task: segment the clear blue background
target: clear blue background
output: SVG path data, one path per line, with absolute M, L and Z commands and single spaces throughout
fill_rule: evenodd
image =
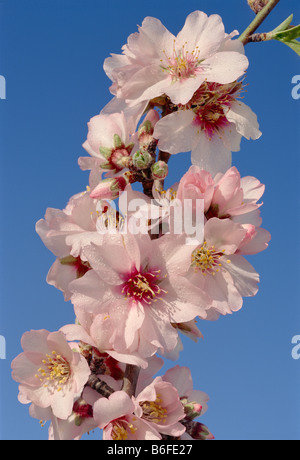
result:
M 55 257 L 44 247 L 35 231 L 35 224 L 44 214 L 47 207 L 64 208 L 70 196 L 84 189 L 89 176 L 78 168 L 77 158 L 85 153 L 81 146 L 86 137 L 88 120 L 100 111 L 111 98 L 109 91 L 110 82 L 102 69 L 104 59 L 111 53 L 119 53 L 129 34 L 135 31 L 146 15 L 157 17 L 176 35 L 181 29 L 188 14 L 197 9 L 221 15 L 228 33 L 235 29 L 242 32 L 254 17 L 245 0 L 154 0 L 150 2 L 82 0 L 8 0 L 0 2 L 0 74 L 5 76 L 7 83 L 7 100 L 0 100 L 0 134 L 1 176 L 0 291 L 1 295 L 0 334 L 6 337 L 7 360 L 0 360 L 0 439 L 47 439 L 47 428 L 41 429 L 39 423 L 28 416 L 28 407 L 17 402 L 18 386 L 11 378 L 10 362 L 21 351 L 20 338 L 26 330 L 43 328 L 53 331 L 75 320 L 71 304 L 64 303 L 62 294 L 44 280 Z M 212 323 L 204 322 L 199 325 L 205 337 L 197 345 L 187 339 L 178 364 L 191 367 L 196 388 L 206 391 L 210 397 L 209 410 L 203 418 L 217 439 L 300 439 L 300 361 L 291 359 L 292 337 L 300 332 L 299 295 L 299 101 L 291 98 L 292 76 L 300 74 L 299 59 L 289 48 L 277 42 L 248 44 L 246 50 L 250 63 L 247 79 L 248 86 L 245 101 L 258 115 L 263 136 L 259 141 L 243 141 L 241 152 L 233 154 L 233 162 L 243 175 L 254 175 L 267 185 L 262 212 L 264 226 L 272 233 L 272 241 L 267 251 L 249 258 L 261 276 L 260 290 L 256 297 L 245 299 L 242 311 Z M 279 3 L 260 30 L 270 31 L 291 14 L 295 12 L 295 24 L 300 22 L 299 0 L 287 0 Z M 171 159 L 169 185 L 178 180 L 190 165 L 189 155 L 178 155 Z M 177 364 L 167 361 L 166 368 Z

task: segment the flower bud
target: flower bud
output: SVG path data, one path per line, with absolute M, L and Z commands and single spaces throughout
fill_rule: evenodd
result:
M 200 416 L 202 411 L 202 405 L 196 402 L 191 402 L 184 398 L 185 399 L 181 399 L 181 401 L 183 405 L 186 416 L 186 418 L 190 419 L 191 420 L 195 418 Z
M 163 180 L 167 177 L 168 173 L 168 164 L 163 161 L 159 161 L 155 163 L 151 166 L 152 176 L 154 179 Z
M 257 14 L 269 3 L 269 0 L 248 0 L 248 3 L 251 9 Z
M 113 172 L 119 172 L 123 169 L 129 167 L 131 164 L 131 160 L 130 155 L 134 147 L 134 143 L 131 143 L 125 146 L 119 135 L 115 134 L 114 137 L 114 148 L 100 147 L 99 151 L 102 156 L 107 160 L 101 164 L 101 169 L 107 170 L 111 170 Z
M 139 141 L 140 139 L 144 134 L 148 134 L 152 135 L 154 131 L 154 129 L 150 120 L 147 120 L 139 127 L 138 132 L 138 137 Z
M 129 181 L 128 176 L 122 175 L 123 176 L 118 176 L 114 178 L 110 178 L 102 180 L 95 188 L 91 193 L 90 197 L 94 199 L 115 199 L 119 197 L 120 192 L 124 191 L 125 187 L 128 185 Z
M 149 148 L 148 147 L 153 140 L 153 136 L 154 128 L 150 120 L 147 120 L 139 127 L 138 132 L 138 137 L 140 149 L 145 151 Z
M 149 152 L 147 151 L 143 151 L 139 150 L 133 155 L 132 160 L 133 166 L 138 169 L 142 169 L 140 170 L 147 169 L 153 162 L 153 158 Z
M 214 437 L 209 430 L 205 425 L 199 422 L 191 421 L 186 424 L 186 431 L 193 439 L 198 440 L 210 440 L 214 439 Z

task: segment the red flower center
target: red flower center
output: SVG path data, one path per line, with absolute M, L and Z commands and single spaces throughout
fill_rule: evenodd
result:
M 141 303 L 150 305 L 152 302 L 156 302 L 163 294 L 168 293 L 160 287 L 160 283 L 164 280 L 161 277 L 161 270 L 145 268 L 146 269 L 138 271 L 135 267 L 127 277 L 126 275 L 126 281 L 122 284 L 121 289 L 122 294 L 126 297 L 131 299 L 136 302 L 141 302 Z

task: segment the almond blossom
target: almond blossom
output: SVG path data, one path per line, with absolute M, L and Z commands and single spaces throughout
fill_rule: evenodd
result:
M 159 148 L 172 154 L 191 151 L 191 162 L 214 175 L 220 172 L 224 173 L 231 165 L 233 152 L 239 151 L 242 137 L 248 139 L 258 139 L 261 135 L 256 116 L 248 106 L 238 99 L 242 84 L 236 82 L 225 85 L 204 82 L 187 103 L 178 106 L 178 110 L 162 118 L 155 126 L 154 137 L 159 140 L 158 144 Z
M 185 276 L 189 282 L 189 289 L 195 296 L 198 291 L 200 296 L 204 292 L 211 298 L 211 307 L 207 312 L 207 319 L 212 320 L 217 318 L 221 315 L 225 315 L 241 309 L 243 302 L 243 297 L 254 296 L 258 292 L 259 275 L 252 266 L 239 252 L 249 230 L 241 225 L 233 222 L 229 219 L 210 218 L 206 223 L 204 229 L 204 242 L 193 250 L 190 268 Z
M 99 164 L 102 169 L 116 173 L 123 169 L 125 166 L 123 160 L 130 156 L 135 144 L 133 137 L 136 127 L 133 118 L 125 118 L 124 112 L 105 115 L 107 114 L 100 114 L 92 117 L 88 124 L 88 132 L 87 139 L 83 145 L 84 149 L 93 157 L 99 160 Z
M 110 89 L 117 98 L 124 99 L 130 105 L 134 105 L 144 101 L 150 100 L 164 94 L 168 96 L 174 104 L 186 104 L 204 81 L 226 84 L 234 81 L 243 75 L 248 66 L 248 60 L 238 46 L 233 52 L 228 44 L 232 36 L 226 35 L 221 17 L 217 15 L 207 16 L 204 12 L 196 11 L 188 15 L 181 31 L 175 37 L 158 19 L 151 17 L 145 18 L 138 32 L 129 36 L 127 44 L 123 46 L 123 55 L 113 55 L 104 61 L 104 70 L 113 83 Z
M 178 330 L 172 324 L 189 322 L 199 316 L 205 319 L 208 306 L 208 298 L 205 292 L 199 293 L 194 297 L 186 286 L 186 279 L 177 275 L 185 272 L 190 268 L 192 247 L 185 244 L 185 235 L 171 236 L 166 235 L 156 240 L 151 240 L 149 236 L 141 234 L 133 235 L 129 233 L 122 235 L 105 235 L 101 246 L 93 244 L 84 248 L 85 256 L 92 269 L 81 278 L 71 283 L 70 288 L 73 293 L 71 300 L 74 305 L 75 312 L 81 323 L 95 317 L 100 314 L 107 316 L 114 327 L 114 331 L 110 338 L 111 349 L 119 353 L 124 350 L 136 353 L 142 358 L 147 358 L 159 351 L 163 353 L 171 351 L 176 347 L 178 339 Z
M 82 253 L 82 247 L 92 241 L 98 241 L 101 236 L 97 231 L 97 221 L 101 209 L 105 212 L 108 207 L 107 203 L 100 203 L 96 200 L 91 199 L 89 195 L 89 190 L 75 195 L 69 199 L 67 206 L 62 210 L 51 208 L 47 208 L 44 219 L 40 219 L 36 224 L 36 231 L 45 245 L 56 257 L 56 259 L 49 271 L 47 277 L 47 282 L 62 291 L 67 302 L 70 298 L 71 294 L 69 290 L 69 286 L 70 282 L 84 275 L 90 268 Z
M 74 402 L 71 415 L 65 420 L 55 416 L 51 408 L 42 408 L 33 404 L 29 407 L 29 412 L 32 417 L 39 420 L 43 428 L 47 421 L 51 421 L 48 431 L 48 439 L 56 441 L 69 440 L 80 440 L 84 434 L 89 432 L 97 428 L 97 424 L 93 417 L 93 404 L 99 397 L 99 395 L 96 396 L 91 388 L 86 387 L 82 394 L 84 395 L 89 396 L 89 403 L 81 397 Z
M 116 441 L 121 440 L 159 440 L 161 437 L 157 430 L 149 423 L 136 415 L 135 412 L 137 406 L 129 396 L 124 391 L 115 391 L 108 399 L 102 398 L 97 401 L 96 402 L 93 407 L 94 417 L 100 429 L 103 429 L 103 439 Z
M 183 422 L 187 428 L 182 438 L 186 440 L 191 439 L 214 439 L 214 437 L 206 426 L 201 423 L 193 421 L 194 419 L 204 415 L 208 408 L 209 397 L 205 392 L 193 389 L 193 381 L 190 369 L 184 366 L 175 365 L 176 366 L 166 371 L 165 375 L 161 378 L 165 381 L 170 383 L 175 387 L 177 391 L 185 411 L 185 420 Z
M 12 361 L 12 375 L 13 379 L 20 383 L 20 389 L 21 399 L 26 402 L 30 401 L 37 406 L 45 409 L 50 407 L 55 417 L 65 420 L 71 415 L 74 402 L 81 394 L 90 374 L 90 370 L 86 361 L 77 350 L 73 351 L 62 332 L 49 332 L 44 330 L 26 332 L 22 337 L 21 343 L 24 351 Z
M 144 389 L 134 400 L 139 404 L 139 408 L 135 411 L 142 419 L 147 421 L 152 426 L 160 433 L 178 437 L 182 435 L 185 431 L 185 427 L 179 422 L 185 417 L 185 413 L 177 391 L 171 384 L 165 381 L 160 377 L 156 377 L 151 384 Z
M 133 364 L 144 368 L 148 365 L 147 360 L 140 358 L 138 354 L 133 352 L 134 351 L 124 349 L 118 352 L 113 348 L 112 341 L 115 331 L 115 326 L 114 324 L 108 315 L 99 313 L 97 316 L 88 315 L 79 309 L 78 312 L 78 320 L 80 324 L 72 324 L 64 326 L 61 329 L 66 336 L 68 340 L 76 341 L 79 340 L 86 345 L 89 345 L 96 348 L 102 355 L 105 354 L 122 363 Z

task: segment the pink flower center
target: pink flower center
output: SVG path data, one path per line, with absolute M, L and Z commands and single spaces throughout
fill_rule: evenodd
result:
M 122 294 L 126 297 L 136 302 L 140 302 L 149 305 L 157 301 L 159 297 L 160 297 L 167 292 L 160 287 L 160 284 L 163 279 L 164 278 L 160 278 L 161 274 L 161 270 L 151 269 L 146 267 L 144 270 L 138 271 L 135 267 L 133 270 L 126 278 L 127 278 L 123 285 L 121 286 L 122 290 Z
M 52 351 L 51 355 L 48 353 L 42 361 L 43 367 L 38 368 L 38 373 L 34 377 L 38 378 L 45 388 L 49 386 L 50 384 L 52 389 L 53 388 L 58 391 L 62 391 L 62 385 L 66 384 L 70 377 L 71 373 L 71 369 L 69 364 L 65 358 L 60 355 L 55 351 Z
M 192 265 L 197 273 L 200 270 L 205 277 L 208 274 L 215 276 L 216 273 L 220 271 L 220 267 L 222 267 L 220 260 L 224 255 L 224 250 L 220 251 L 221 250 L 216 250 L 215 246 L 208 247 L 207 242 L 204 242 L 202 246 L 193 251 L 192 256 Z M 225 262 L 230 263 L 230 259 Z
M 137 430 L 137 428 L 131 423 L 124 418 L 120 418 L 115 420 L 112 422 L 113 428 L 112 426 L 111 436 L 114 441 L 123 440 L 127 440 L 128 438 L 129 433 L 134 434 Z
M 166 423 L 167 417 L 167 409 L 165 409 L 162 405 L 162 399 L 161 399 L 159 394 L 157 394 L 157 397 L 155 401 L 148 401 L 140 403 L 141 408 L 142 406 L 143 414 L 143 418 L 149 421 L 150 422 L 158 424 L 162 424 Z
M 164 50 L 163 52 L 166 59 L 161 59 L 162 67 L 163 71 L 168 72 L 171 77 L 173 81 L 182 80 L 195 76 L 201 69 L 200 65 L 202 61 L 199 58 L 199 48 L 197 47 L 191 52 L 185 49 L 185 43 L 179 50 L 175 48 L 175 42 L 174 40 L 173 53 L 170 57 Z
M 77 401 L 74 403 L 73 410 L 74 413 L 81 418 L 92 418 L 93 416 L 93 410 L 92 406 L 88 404 L 83 400 L 79 401 Z
M 237 98 L 242 88 L 242 84 L 237 82 L 226 85 L 205 82 L 201 86 L 194 94 L 191 100 L 184 108 L 192 109 L 195 113 L 194 124 L 204 131 L 209 138 L 211 138 L 216 134 L 221 132 L 224 128 L 230 124 L 226 117 L 226 113 L 230 108 L 232 104 Z
M 80 278 L 91 269 L 91 268 L 88 262 L 85 262 L 81 260 L 79 256 L 75 258 L 74 257 L 70 255 L 60 259 L 60 263 L 63 265 L 67 265 L 73 267 L 76 273 L 76 279 Z

